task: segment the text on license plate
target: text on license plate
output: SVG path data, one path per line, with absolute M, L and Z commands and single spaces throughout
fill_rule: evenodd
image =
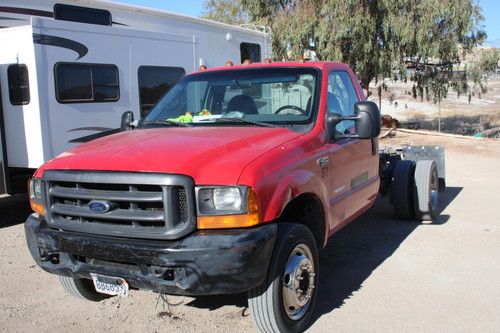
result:
M 127 297 L 129 294 L 129 288 L 128 284 L 125 279 L 122 278 L 106 276 L 93 273 L 91 275 L 96 291 L 106 294 L 111 295 L 118 295 L 122 297 Z

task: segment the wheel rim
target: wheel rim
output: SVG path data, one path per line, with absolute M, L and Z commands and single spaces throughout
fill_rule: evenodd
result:
M 299 244 L 291 252 L 287 261 L 282 279 L 282 284 L 283 302 L 286 314 L 291 320 L 298 320 L 302 318 L 308 309 L 313 293 L 315 286 L 315 268 L 312 253 L 308 246 L 304 244 Z
M 439 182 L 437 172 L 432 172 L 431 175 L 430 194 L 430 204 L 432 211 L 435 211 L 437 207 L 438 201 L 438 196 Z

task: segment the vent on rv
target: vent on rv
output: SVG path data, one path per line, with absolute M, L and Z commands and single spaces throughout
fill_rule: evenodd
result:
M 54 19 L 84 23 L 100 25 L 111 26 L 112 24 L 112 19 L 110 11 L 100 9 L 85 7 L 62 4 L 54 4 Z

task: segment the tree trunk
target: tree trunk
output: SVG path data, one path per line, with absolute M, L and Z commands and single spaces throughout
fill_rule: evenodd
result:
M 374 76 L 372 75 L 365 75 L 364 77 L 360 75 L 360 84 L 363 89 L 365 92 L 366 97 L 369 97 L 371 94 L 369 88 L 370 82 L 373 80 Z
M 438 118 L 438 132 L 441 132 L 441 99 L 440 97 L 438 105 L 439 109 Z

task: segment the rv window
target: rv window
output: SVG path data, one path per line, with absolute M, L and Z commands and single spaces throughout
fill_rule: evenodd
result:
M 160 97 L 175 83 L 185 74 L 185 70 L 180 67 L 171 67 L 149 66 L 140 66 L 138 70 L 139 98 L 141 117 L 145 116 Z
M 114 65 L 88 64 L 62 63 L 57 63 L 55 67 L 56 98 L 61 103 L 110 102 L 119 100 L 119 87 L 118 68 Z
M 112 22 L 111 14 L 109 11 L 100 9 L 84 7 L 62 4 L 55 4 L 53 10 L 54 8 L 54 19 L 84 23 L 111 26 Z
M 25 105 L 29 103 L 30 99 L 28 72 L 27 66 L 24 64 L 17 64 L 8 66 L 8 82 L 10 103 L 13 105 Z
M 261 49 L 259 44 L 249 43 L 241 43 L 240 45 L 241 59 L 241 63 L 248 59 L 252 61 L 253 62 L 260 62 L 261 60 Z

